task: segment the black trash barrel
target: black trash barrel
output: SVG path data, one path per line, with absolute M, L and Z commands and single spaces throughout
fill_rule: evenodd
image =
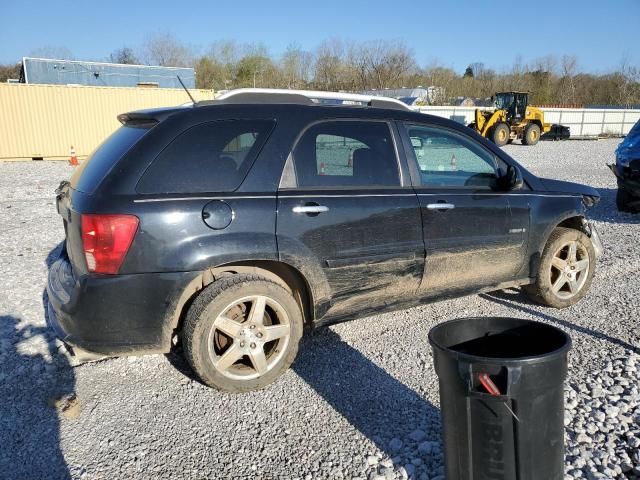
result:
M 566 333 L 550 325 L 522 319 L 486 317 L 452 320 L 433 327 L 428 336 L 434 351 L 435 368 L 439 378 L 440 399 L 447 480 L 562 480 L 564 476 L 564 382 L 567 371 L 567 354 L 571 347 L 571 339 Z

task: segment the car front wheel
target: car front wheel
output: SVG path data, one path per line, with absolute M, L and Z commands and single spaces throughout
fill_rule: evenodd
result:
M 188 311 L 183 330 L 183 345 L 185 356 L 193 369 L 205 384 L 218 389 L 231 392 L 243 392 L 263 388 L 285 372 L 295 359 L 303 328 L 302 314 L 297 302 L 285 288 L 269 280 L 255 275 L 238 274 L 224 277 L 208 286 L 195 300 Z
M 595 271 L 596 257 L 594 248 L 588 236 L 579 230 L 559 227 L 553 231 L 544 249 L 538 268 L 536 281 L 532 284 L 525 287 L 524 291 L 534 300 L 544 305 L 556 308 L 565 308 L 573 305 L 583 298 L 589 289 Z

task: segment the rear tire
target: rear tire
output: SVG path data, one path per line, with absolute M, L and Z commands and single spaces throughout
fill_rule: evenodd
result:
M 531 146 L 537 144 L 540 138 L 541 131 L 539 125 L 533 123 L 529 123 L 524 130 L 524 134 L 522 142 L 525 145 L 529 145 Z
M 257 275 L 235 274 L 221 279 L 206 287 L 198 296 L 188 310 L 183 329 L 183 345 L 185 357 L 195 372 L 206 385 L 229 392 L 245 392 L 262 388 L 270 384 L 289 368 L 296 356 L 303 329 L 302 313 L 298 304 L 291 294 L 280 285 Z
M 558 227 L 551 234 L 544 249 L 538 268 L 535 283 L 523 287 L 523 291 L 533 300 L 543 305 L 555 308 L 566 308 L 575 304 L 583 298 L 590 287 L 595 270 L 596 260 L 595 250 L 588 236 L 580 231 L 573 229 Z
M 500 122 L 495 125 L 492 130 L 491 135 L 491 140 L 497 145 L 501 147 L 507 144 L 510 137 L 510 129 L 506 123 Z

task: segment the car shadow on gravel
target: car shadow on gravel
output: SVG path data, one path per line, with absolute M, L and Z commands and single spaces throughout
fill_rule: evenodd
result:
M 441 465 L 441 459 L 433 458 L 435 450 L 440 451 L 441 429 L 439 409 L 419 394 L 396 379 L 357 350 L 342 340 L 338 334 L 327 327 L 309 332 L 303 337 L 298 356 L 292 369 L 325 400 L 338 413 L 394 461 L 396 467 L 403 466 L 411 460 L 411 452 L 416 455 L 420 443 L 429 442 L 439 444 L 432 454 L 432 461 L 437 460 L 434 465 Z M 427 461 L 418 469 L 430 475 L 435 475 Z
M 599 188 L 597 189 L 601 196 L 600 201 L 593 207 L 587 211 L 587 218 L 600 222 L 620 224 L 640 224 L 640 214 L 622 212 L 618 211 L 616 203 L 617 188 Z
M 440 410 L 413 390 L 406 386 L 341 339 L 339 335 L 327 327 L 306 332 L 301 341 L 298 355 L 292 367 L 293 371 L 311 387 L 337 412 L 363 435 L 374 443 L 377 448 L 392 460 L 395 468 L 406 465 L 417 456 L 427 457 L 416 470 L 426 473 L 428 478 L 439 473 L 442 463 Z M 171 365 L 191 380 L 202 383 L 184 358 L 179 347 L 166 356 Z M 363 452 L 364 463 L 367 452 Z
M 595 338 L 601 340 L 603 340 L 634 352 L 640 352 L 640 348 L 620 339 L 606 334 L 602 332 L 578 325 L 542 312 L 533 308 L 539 306 L 530 301 L 526 295 L 518 289 L 509 289 L 478 295 L 483 299 L 529 314 L 544 320 Z
M 79 414 L 79 405 L 75 396 L 75 376 L 66 356 L 59 352 L 55 340 L 49 332 L 48 328 L 29 325 L 14 316 L 2 315 L 0 321 L 0 427 L 3 439 L 0 451 L 0 478 L 50 478 L 63 479 L 71 477 L 60 446 L 60 415 L 71 419 Z

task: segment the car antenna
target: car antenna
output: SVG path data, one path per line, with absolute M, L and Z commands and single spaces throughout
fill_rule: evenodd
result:
M 177 75 L 179 82 L 191 100 L 193 104 L 194 108 L 196 104 L 197 103 L 185 85 L 179 75 Z

